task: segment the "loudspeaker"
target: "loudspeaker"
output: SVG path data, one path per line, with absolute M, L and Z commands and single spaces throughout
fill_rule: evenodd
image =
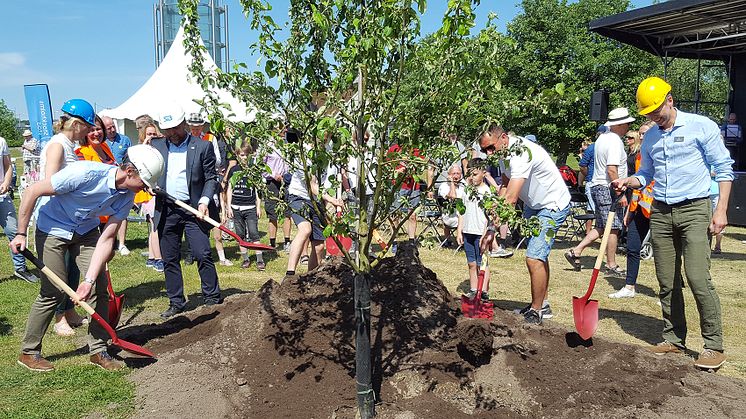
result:
M 742 226 L 746 226 L 746 193 L 741 192 L 746 190 L 746 172 L 735 172 L 735 178 L 732 184 L 731 193 L 729 200 L 729 206 L 727 211 L 728 221 L 729 225 Z
M 603 90 L 594 91 L 591 96 L 590 107 L 589 119 L 593 121 L 600 122 L 605 121 L 607 117 L 608 113 L 608 98 L 609 96 L 607 91 L 602 89 Z

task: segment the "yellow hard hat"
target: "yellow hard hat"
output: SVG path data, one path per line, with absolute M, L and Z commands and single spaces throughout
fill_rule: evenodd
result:
M 663 104 L 667 96 L 671 91 L 671 85 L 659 77 L 650 77 L 645 79 L 639 84 L 636 95 L 638 111 L 641 115 L 646 115 L 654 111 Z

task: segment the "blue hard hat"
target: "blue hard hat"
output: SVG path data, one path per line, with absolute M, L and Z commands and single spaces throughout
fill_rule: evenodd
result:
M 93 106 L 85 100 L 81 99 L 70 99 L 64 103 L 61 109 L 64 112 L 70 115 L 81 119 L 93 126 L 95 123 L 95 112 Z

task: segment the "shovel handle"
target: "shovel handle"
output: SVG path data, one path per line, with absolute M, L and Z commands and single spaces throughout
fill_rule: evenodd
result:
M 88 314 L 92 316 L 96 314 L 94 309 L 84 301 L 80 300 L 76 292 L 65 283 L 59 276 L 46 266 L 32 253 L 28 249 L 24 249 L 21 253 L 47 276 L 57 288 L 61 289 L 64 292 L 70 297 L 72 301 L 81 306 Z
M 208 216 L 203 216 L 203 214 L 191 206 L 177 199 L 172 198 L 173 202 L 178 206 L 186 210 L 199 218 L 200 218 L 212 225 L 219 228 L 222 227 L 220 223 Z
M 178 206 L 193 214 L 198 218 L 203 220 L 234 238 L 241 247 L 257 250 L 263 250 L 276 251 L 273 247 L 260 244 L 252 243 L 247 242 L 241 238 L 237 234 L 215 220 L 208 216 L 203 216 L 203 214 L 191 206 L 182 201 L 175 198 L 170 195 L 162 189 L 159 189 L 154 193 L 174 202 Z
M 601 242 L 598 254 L 595 263 L 589 287 L 583 299 L 587 301 L 593 292 L 601 267 L 608 242 L 608 240 L 612 227 L 619 201 L 624 194 L 621 194 L 613 199 L 610 210 L 608 214 Z M 615 191 L 610 188 L 610 193 L 613 198 L 615 195 Z

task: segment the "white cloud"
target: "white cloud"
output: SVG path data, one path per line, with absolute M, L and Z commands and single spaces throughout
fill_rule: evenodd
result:
M 24 55 L 20 53 L 14 52 L 10 52 L 4 53 L 0 52 L 0 71 L 12 70 L 13 68 L 25 65 L 26 59 Z
M 53 77 L 45 73 L 30 68 L 27 63 L 27 58 L 25 54 L 17 52 L 0 52 L 0 72 L 3 76 L 0 79 L 0 87 L 15 87 L 22 88 L 24 84 L 43 83 L 49 83 L 53 81 Z

